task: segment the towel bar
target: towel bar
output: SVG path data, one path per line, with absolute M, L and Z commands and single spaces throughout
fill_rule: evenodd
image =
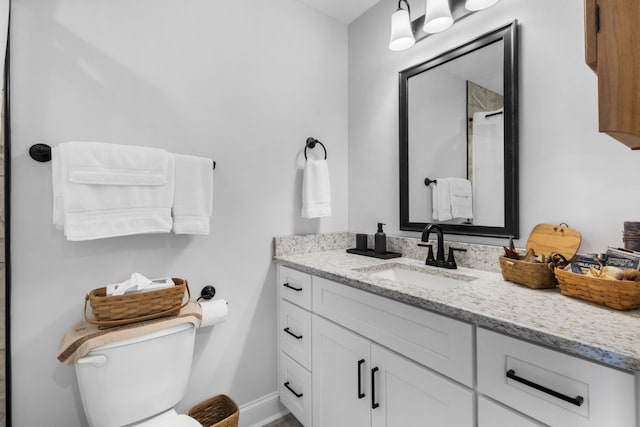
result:
M 431 180 L 431 179 L 427 177 L 424 181 L 425 185 L 428 186 L 433 183 L 433 184 L 437 184 L 437 179 Z
M 51 147 L 46 144 L 39 143 L 31 146 L 29 150 L 29 155 L 30 153 L 31 158 L 39 162 L 47 162 L 51 161 Z M 213 161 L 213 169 L 215 170 L 217 162 Z

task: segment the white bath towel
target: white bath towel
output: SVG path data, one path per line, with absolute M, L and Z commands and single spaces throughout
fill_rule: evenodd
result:
M 52 151 L 52 173 L 54 204 L 54 225 L 63 229 L 68 240 L 80 241 L 135 234 L 170 232 L 172 224 L 171 214 L 174 186 L 174 157 L 161 149 L 92 142 L 70 142 L 61 144 Z
M 434 221 L 447 221 L 452 219 L 451 208 L 451 188 L 450 181 L 446 178 L 438 178 L 436 183 L 432 184 L 433 187 L 432 192 L 432 204 L 433 208 L 432 217 Z
M 213 160 L 196 156 L 175 154 L 175 192 L 173 206 L 173 231 L 177 234 L 210 234 L 210 220 L 212 212 L 213 198 Z
M 473 214 L 472 191 L 472 186 L 469 180 L 462 178 L 450 178 L 451 209 L 451 216 L 454 218 L 458 218 L 473 219 Z
M 503 110 L 474 113 L 473 118 L 473 133 L 472 142 L 474 223 L 488 226 L 504 226 L 504 118 L 502 114 L 492 115 Z
M 302 209 L 301 213 L 303 218 L 313 218 L 328 217 L 332 215 L 331 202 L 331 196 L 328 166 L 326 160 L 322 159 L 318 160 L 308 158 L 306 162 L 303 176 L 302 197 Z

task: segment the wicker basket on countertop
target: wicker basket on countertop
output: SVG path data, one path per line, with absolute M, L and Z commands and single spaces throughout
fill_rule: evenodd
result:
M 547 257 L 554 253 L 562 254 L 569 261 L 577 252 L 581 242 L 581 234 L 576 230 L 570 228 L 565 224 L 556 225 L 550 224 L 537 224 L 530 234 L 526 244 L 527 251 L 533 249 L 536 255 L 543 255 Z M 558 283 L 553 271 L 547 263 L 536 263 L 513 259 L 501 256 L 499 260 L 503 278 L 508 281 L 527 286 L 534 289 L 546 289 L 556 287 Z
M 568 296 L 589 301 L 619 310 L 628 310 L 640 307 L 640 282 L 625 280 L 610 280 L 599 278 L 591 277 L 575 273 L 557 268 L 555 274 L 562 294 Z
M 84 317 L 86 322 L 97 325 L 102 329 L 169 316 L 176 315 L 190 301 L 190 292 L 187 279 L 171 278 L 176 286 L 151 291 L 113 296 L 106 296 L 106 287 L 96 288 L 85 296 Z M 87 302 L 91 307 L 95 320 L 87 317 Z M 185 301 L 185 290 L 187 294 Z
M 188 415 L 196 420 L 205 427 L 237 427 L 239 419 L 239 410 L 235 402 L 229 397 L 223 394 L 220 394 L 204 401 L 192 407 L 189 412 Z

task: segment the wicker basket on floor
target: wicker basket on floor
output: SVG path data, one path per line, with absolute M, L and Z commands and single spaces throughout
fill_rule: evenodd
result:
M 188 415 L 196 420 L 205 427 L 238 427 L 239 411 L 237 405 L 231 398 L 223 394 L 219 394 L 192 407 L 189 412 Z
M 106 296 L 106 287 L 96 288 L 85 296 L 84 317 L 86 322 L 97 325 L 101 329 L 168 316 L 176 315 L 190 301 L 190 291 L 186 279 L 172 278 L 175 286 L 152 291 L 112 296 Z M 87 317 L 87 302 L 91 307 L 95 320 Z M 184 302 L 185 296 L 185 290 L 188 296 Z
M 619 310 L 628 310 L 640 307 L 640 282 L 625 280 L 609 280 L 587 276 L 556 268 L 555 273 L 562 294 L 568 296 L 601 304 Z

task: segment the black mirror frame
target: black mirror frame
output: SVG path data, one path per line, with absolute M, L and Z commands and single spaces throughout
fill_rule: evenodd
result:
M 452 234 L 492 237 L 519 237 L 519 197 L 518 174 L 518 78 L 517 21 L 513 20 L 510 24 L 485 34 L 463 45 L 442 54 L 425 62 L 400 71 L 399 76 L 399 144 L 400 176 L 400 230 L 413 231 L 422 231 L 429 223 L 411 222 L 409 216 L 409 181 L 408 100 L 408 79 L 427 70 L 438 66 L 497 41 L 504 40 L 504 119 L 505 129 L 504 133 L 505 195 L 505 222 L 504 227 L 454 224 L 439 224 L 445 233 Z

